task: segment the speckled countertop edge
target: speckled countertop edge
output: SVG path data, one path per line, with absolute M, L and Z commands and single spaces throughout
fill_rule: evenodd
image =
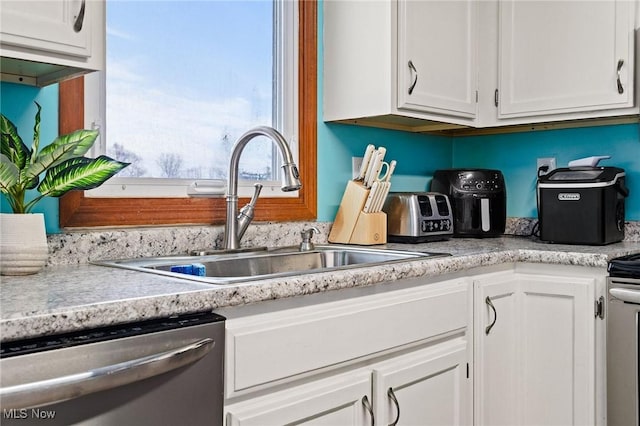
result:
M 393 282 L 404 278 L 437 276 L 478 267 L 515 262 L 528 262 L 605 268 L 609 259 L 631 253 L 640 252 L 640 242 L 626 242 L 600 247 L 554 245 L 540 243 L 532 239 L 502 237 L 493 239 L 460 239 L 415 245 L 389 244 L 389 248 L 418 251 L 447 252 L 453 256 L 386 264 L 361 268 L 258 281 L 227 287 L 215 287 L 205 284 L 156 275 L 86 264 L 50 267 L 40 274 L 30 277 L 3 277 L 0 286 L 0 340 L 4 341 L 83 329 L 174 314 L 200 311 L 335 290 Z

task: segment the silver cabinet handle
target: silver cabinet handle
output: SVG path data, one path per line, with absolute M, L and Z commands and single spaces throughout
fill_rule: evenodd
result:
M 624 60 L 620 58 L 617 64 L 617 87 L 619 95 L 624 93 L 624 89 L 621 82 L 621 70 L 624 64 Z
M 85 4 L 86 0 L 82 0 L 80 9 L 77 16 L 73 26 L 74 31 L 77 33 L 81 31 L 82 30 L 85 12 Z
M 411 95 L 417 83 L 418 77 L 417 69 L 416 68 L 411 60 L 408 61 L 408 66 L 415 76 L 412 83 L 408 89 L 408 94 Z
M 367 395 L 365 395 L 364 397 L 363 395 L 362 402 L 363 404 L 369 413 L 371 418 L 371 426 L 375 426 L 375 422 L 374 415 L 372 407 L 370 403 Z
M 193 363 L 205 356 L 215 346 L 214 339 L 206 338 L 189 345 L 176 349 L 90 370 L 56 378 L 21 384 L 0 388 L 0 401 L 3 409 L 15 409 L 36 407 L 77 398 L 89 394 L 114 388 L 156 376 Z
M 485 300 L 485 303 L 493 310 L 494 318 L 492 322 L 485 329 L 485 333 L 487 336 L 490 332 L 490 331 L 494 326 L 497 320 L 497 312 L 489 296 L 487 296 Z
M 389 387 L 387 394 L 389 398 L 393 401 L 396 407 L 396 412 L 397 412 L 395 420 L 391 423 L 390 422 L 389 426 L 396 426 L 399 420 L 400 416 L 400 408 L 399 403 L 396 397 L 392 387 Z

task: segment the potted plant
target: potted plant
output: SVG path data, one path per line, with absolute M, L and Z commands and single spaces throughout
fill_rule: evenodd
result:
M 45 264 L 48 253 L 44 223 L 44 216 L 40 213 L 31 213 L 34 206 L 45 197 L 59 197 L 71 190 L 85 190 L 97 187 L 128 165 L 106 156 L 91 158 L 84 157 L 94 143 L 98 135 L 98 130 L 80 130 L 58 137 L 48 145 L 40 149 L 40 106 L 36 101 L 37 111 L 35 117 L 34 134 L 32 146 L 28 148 L 19 136 L 16 126 L 4 115 L 0 114 L 1 145 L 0 150 L 0 191 L 5 197 L 11 207 L 13 214 L 0 213 L 0 275 L 24 275 L 38 272 Z M 39 194 L 27 201 L 27 190 L 36 189 Z

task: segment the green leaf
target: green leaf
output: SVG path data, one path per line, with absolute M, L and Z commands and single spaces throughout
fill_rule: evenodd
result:
M 18 183 L 19 177 L 19 170 L 15 164 L 4 154 L 0 154 L 0 191 L 3 193 L 8 194 L 12 188 Z
M 82 130 L 77 130 L 68 134 L 60 136 L 54 140 L 51 144 L 42 150 L 42 154 L 45 154 L 47 150 L 53 149 L 58 146 L 70 145 L 75 146 L 71 156 L 78 157 L 84 156 L 90 149 L 93 145 L 99 134 L 99 130 L 94 130 L 80 129 Z
M 37 112 L 35 117 L 34 132 L 33 145 L 32 143 L 30 163 L 33 163 L 38 155 L 40 138 L 40 133 L 41 111 L 41 105 L 34 101 L 37 107 Z M 37 181 L 31 186 L 34 187 L 37 185 Z
M 97 130 L 79 130 L 69 134 L 57 137 L 50 145 L 43 148 L 32 164 L 27 167 L 21 177 L 25 181 L 33 179 L 48 169 L 74 157 L 81 157 L 90 149 L 99 134 Z
M 5 155 L 18 169 L 23 169 L 25 166 L 31 154 L 29 150 L 20 137 L 16 127 L 7 117 L 0 113 L 0 131 L 1 135 L 0 148 L 0 153 Z
M 116 161 L 106 156 L 101 156 L 94 159 L 82 157 L 69 159 L 55 166 L 48 170 L 46 175 L 42 182 L 38 187 L 38 191 L 44 196 L 49 196 L 58 197 L 71 190 L 86 190 L 95 188 L 130 164 Z

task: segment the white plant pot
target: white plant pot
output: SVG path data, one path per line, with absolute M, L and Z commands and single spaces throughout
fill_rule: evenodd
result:
M 0 216 L 0 275 L 26 275 L 38 273 L 44 266 L 48 257 L 48 250 L 44 220 L 44 215 L 40 213 L 20 214 L 2 214 Z

